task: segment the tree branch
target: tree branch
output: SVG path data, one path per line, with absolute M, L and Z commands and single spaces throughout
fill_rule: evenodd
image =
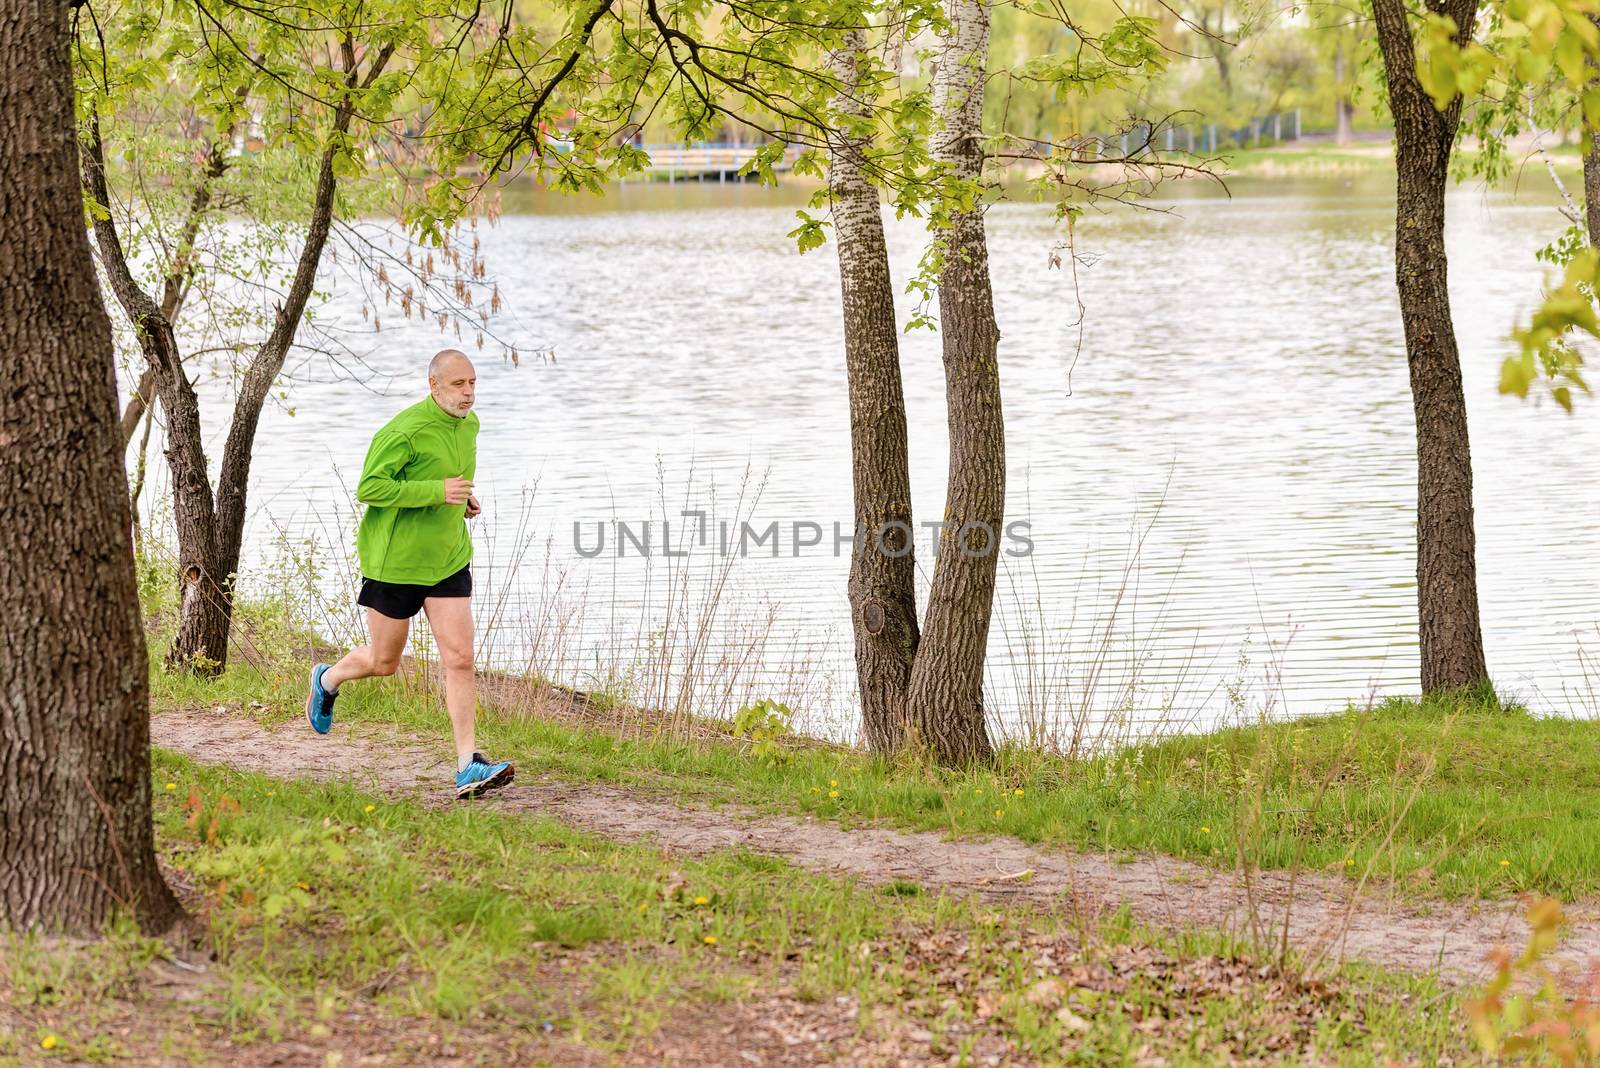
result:
M 112 289 L 134 328 L 168 418 L 166 451 L 171 468 L 181 549 L 200 548 L 207 560 L 181 559 L 185 570 L 207 571 L 214 556 L 214 527 L 215 503 L 207 477 L 197 397 L 185 372 L 169 318 L 133 277 L 110 210 L 111 200 L 105 174 L 103 145 L 98 114 L 91 114 L 88 139 L 80 156 L 84 182 L 100 210 L 94 212 L 93 233 Z
M 283 303 L 277 308 L 272 332 L 258 348 L 246 371 L 238 394 L 218 478 L 217 522 L 219 547 L 234 558 L 221 561 L 225 574 L 236 569 L 239 539 L 244 519 L 244 503 L 252 452 L 261 409 L 291 347 L 314 286 L 316 275 L 331 227 L 338 184 L 334 163 L 356 112 L 356 90 L 370 87 L 395 53 L 393 44 L 384 45 L 373 59 L 364 79 L 360 77 L 352 38 L 347 34 L 341 39 L 341 52 L 346 71 L 345 90 L 337 106 L 333 126 L 321 157 L 311 214 L 293 280 Z
M 580 30 L 577 44 L 569 54 L 563 64 L 541 89 L 519 124 L 515 134 L 488 169 L 489 174 L 499 173 L 505 166 L 512 155 L 524 144 L 534 144 L 538 117 L 552 94 L 574 69 L 595 28 L 610 8 L 612 0 L 600 0 Z

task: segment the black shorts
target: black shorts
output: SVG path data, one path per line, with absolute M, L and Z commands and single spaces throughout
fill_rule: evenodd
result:
M 416 615 L 428 597 L 470 597 L 472 592 L 472 579 L 469 564 L 434 585 L 417 585 L 386 582 L 364 577 L 358 597 L 358 603 L 392 619 L 409 619 Z

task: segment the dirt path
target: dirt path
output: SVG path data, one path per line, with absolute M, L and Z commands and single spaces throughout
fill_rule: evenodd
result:
M 1034 847 L 1010 838 L 947 840 L 934 833 L 871 828 L 845 830 L 828 821 L 760 815 L 734 808 L 692 809 L 637 791 L 615 787 L 523 778 L 485 803 L 504 811 L 537 812 L 621 841 L 650 837 L 672 850 L 695 853 L 735 847 L 784 858 L 812 870 L 849 874 L 871 884 L 905 879 L 932 888 L 981 892 L 1008 900 L 1091 915 L 1126 903 L 1140 921 L 1175 931 L 1195 927 L 1279 937 L 1286 919 L 1291 943 L 1326 960 L 1358 959 L 1419 973 L 1438 970 L 1456 983 L 1486 974 L 1486 954 L 1494 945 L 1524 946 L 1528 931 L 1514 903 L 1403 905 L 1369 896 L 1352 902 L 1350 882 L 1318 874 L 1302 874 L 1291 889 L 1287 873 L 1261 872 L 1247 889 L 1239 876 L 1164 857 L 1113 857 Z M 341 725 L 327 739 L 293 726 L 273 731 L 229 711 L 183 711 L 152 717 L 152 742 L 200 761 L 225 764 L 284 777 L 347 781 L 388 793 L 408 793 L 423 788 L 437 798 L 452 769 L 437 751 L 396 734 L 356 733 Z M 1556 955 L 1560 966 L 1574 981 L 1600 954 L 1600 918 L 1592 909 L 1570 909 L 1573 924 Z

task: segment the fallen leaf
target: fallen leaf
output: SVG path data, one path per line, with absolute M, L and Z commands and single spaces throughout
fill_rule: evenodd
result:
M 1076 1014 L 1069 1007 L 1062 1007 L 1055 1013 L 1055 1017 L 1060 1024 L 1069 1031 L 1080 1033 L 1087 1032 L 1091 1027 L 1089 1022 Z
M 1026 994 L 1026 998 L 1029 1003 L 1038 1007 L 1049 1009 L 1058 1006 L 1064 998 L 1068 989 L 1065 983 L 1053 976 L 1041 980 L 1033 985 Z

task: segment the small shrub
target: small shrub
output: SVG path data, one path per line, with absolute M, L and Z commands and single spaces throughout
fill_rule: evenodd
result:
M 751 753 L 759 761 L 775 765 L 786 759 L 778 740 L 790 732 L 792 711 L 786 704 L 765 699 L 738 708 L 733 724 L 733 736 L 749 739 Z

